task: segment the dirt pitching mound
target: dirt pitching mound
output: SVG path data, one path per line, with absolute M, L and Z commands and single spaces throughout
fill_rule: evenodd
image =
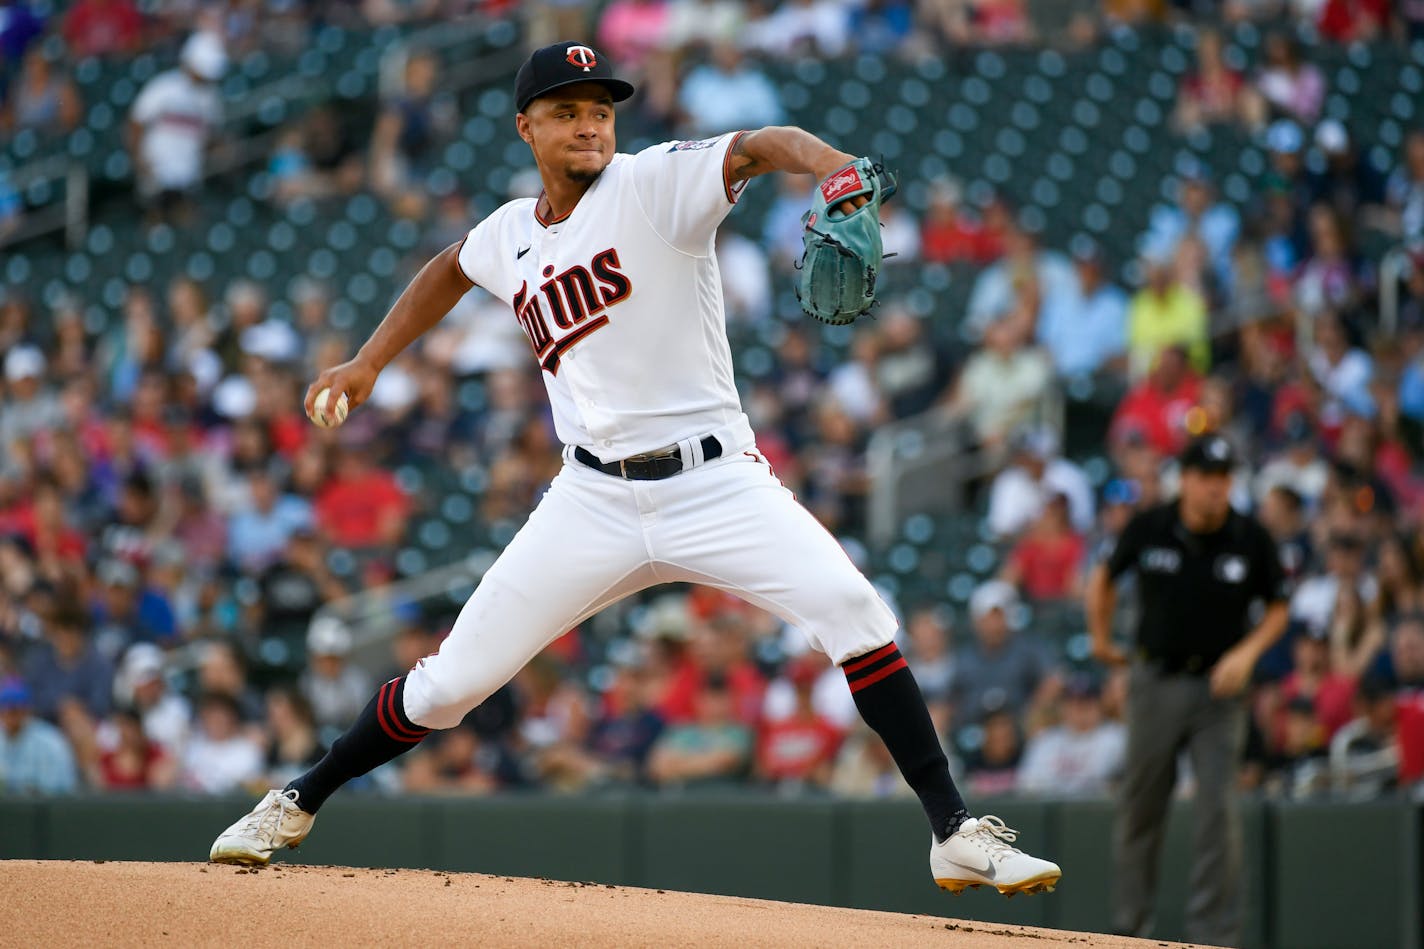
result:
M 1160 942 L 918 916 L 656 890 L 421 870 L 364 869 L 282 864 L 253 870 L 218 865 L 118 862 L 0 861 L 0 944 L 19 946 L 399 946 L 464 945 L 530 947 L 809 947 L 926 946 L 971 949 L 1050 947 L 1160 947 Z

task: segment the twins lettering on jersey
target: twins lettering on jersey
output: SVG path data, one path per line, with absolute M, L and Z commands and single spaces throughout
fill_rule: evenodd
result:
M 594 255 L 589 267 L 577 265 L 555 274 L 552 266 L 546 266 L 541 274 L 546 278 L 534 295 L 530 293 L 528 281 L 523 281 L 513 297 L 513 309 L 543 369 L 556 376 L 562 355 L 588 336 L 610 322 L 606 310 L 626 299 L 632 292 L 631 280 L 622 272 L 617 249 L 610 248 Z

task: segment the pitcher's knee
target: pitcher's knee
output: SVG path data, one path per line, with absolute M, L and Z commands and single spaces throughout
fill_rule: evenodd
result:
M 497 690 L 504 682 L 478 670 L 461 670 L 459 675 L 450 675 L 449 670 L 438 668 L 437 657 L 429 657 L 408 674 L 405 690 L 405 711 L 411 721 L 426 728 L 445 729 L 459 725 L 466 715 Z
M 898 627 L 895 616 L 869 583 L 862 579 L 861 583 L 824 591 L 818 602 L 816 619 L 807 632 L 820 649 L 838 664 L 880 648 L 893 640 Z

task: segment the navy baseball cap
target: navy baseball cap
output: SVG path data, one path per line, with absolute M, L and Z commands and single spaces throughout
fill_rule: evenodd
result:
M 1207 435 L 1191 442 L 1180 455 L 1179 462 L 1182 470 L 1195 469 L 1210 473 L 1229 473 L 1237 466 L 1236 453 L 1227 439 L 1219 435 Z
M 553 44 L 534 51 L 518 71 L 515 84 L 515 100 L 518 112 L 523 112 L 531 101 L 558 88 L 582 82 L 598 82 L 605 86 L 614 102 L 626 100 L 634 94 L 635 88 L 632 84 L 614 77 L 612 65 L 608 58 L 588 45 L 573 41 L 566 41 Z

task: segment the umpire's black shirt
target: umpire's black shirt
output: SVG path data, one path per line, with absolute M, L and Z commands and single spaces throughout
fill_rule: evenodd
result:
M 1180 520 L 1177 500 L 1138 513 L 1125 528 L 1106 564 L 1113 580 L 1129 570 L 1136 570 L 1140 604 L 1137 643 L 1138 654 L 1169 672 L 1204 673 L 1226 652 L 1249 632 L 1251 604 L 1258 599 L 1271 603 L 1286 600 L 1286 580 L 1273 539 L 1258 521 L 1232 510 L 1220 530 L 1202 535 L 1189 531 Z

